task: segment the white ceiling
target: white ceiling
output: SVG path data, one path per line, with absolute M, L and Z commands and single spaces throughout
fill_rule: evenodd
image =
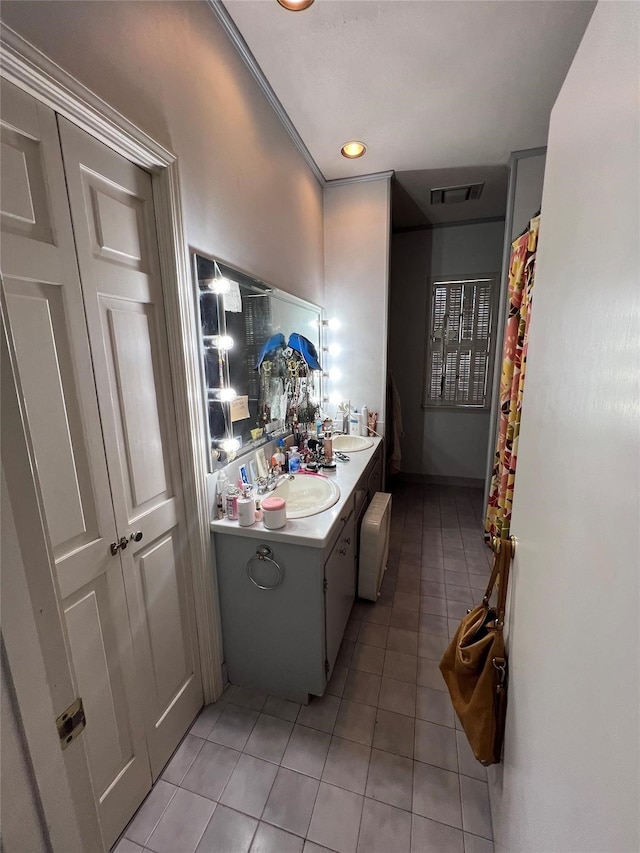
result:
M 550 111 L 596 3 L 579 0 L 386 0 L 316 0 L 308 10 L 294 13 L 285 10 L 274 0 L 223 0 L 225 6 L 325 178 L 332 179 L 391 170 L 402 172 L 506 164 L 511 151 L 545 145 Z M 350 162 L 340 155 L 340 146 L 349 139 L 363 140 L 369 148 L 365 157 Z

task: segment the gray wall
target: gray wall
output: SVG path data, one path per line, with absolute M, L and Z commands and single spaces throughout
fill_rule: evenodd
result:
M 530 220 L 541 208 L 542 192 L 546 157 L 545 153 L 540 153 L 534 156 L 520 156 L 511 167 L 516 169 L 515 182 L 515 189 L 511 237 L 512 241 L 527 227 Z
M 138 2 L 32 2 L 7 2 L 2 3 L 2 19 L 75 77 L 178 156 L 188 243 L 194 248 L 225 261 L 287 291 L 322 305 L 324 301 L 323 268 L 323 191 L 231 43 L 205 2 Z
M 29 851 L 50 851 L 47 834 L 44 828 L 39 794 L 31 765 L 10 673 L 2 648 L 0 719 L 2 735 L 0 757 L 0 763 L 2 779 L 0 809 L 2 816 L 2 848 L 5 853 L 25 853 Z
M 335 318 L 340 322 L 339 329 L 327 329 L 326 342 L 340 346 L 339 356 L 325 358 L 330 378 L 338 369 L 342 375 L 339 380 L 327 380 L 325 390 L 331 398 L 337 394 L 342 400 L 350 399 L 353 407 L 367 406 L 370 412 L 379 412 L 378 431 L 384 434 L 388 320 L 390 218 L 390 177 L 343 184 L 329 184 L 325 191 L 325 306 L 328 319 Z M 328 408 L 333 415 L 333 405 Z
M 640 547 L 638 364 L 640 355 L 640 293 L 638 275 L 640 113 L 636 91 L 640 58 L 640 5 L 605 1 L 597 5 L 551 115 L 534 295 L 511 530 L 518 542 L 512 573 L 509 645 L 509 695 L 503 764 L 490 768 L 495 853 L 614 853 L 640 851 L 640 751 L 638 618 Z
M 343 185 L 329 184 L 323 191 L 206 3 L 139 0 L 124 2 L 42 2 L 5 0 L 1 19 L 124 115 L 178 155 L 188 242 L 191 247 L 327 309 L 327 315 L 341 318 L 342 328 L 333 338 L 342 348 L 341 360 L 333 365 L 342 371 L 343 380 L 326 390 L 378 412 L 383 428 L 385 399 L 390 188 L 388 179 Z
M 500 272 L 503 241 L 504 221 L 436 228 L 428 230 L 393 234 L 391 260 L 389 359 L 401 399 L 404 434 L 402 441 L 402 472 L 470 479 L 483 479 L 485 475 L 489 420 L 489 412 L 438 411 L 422 409 L 422 399 L 427 319 L 427 291 L 429 278 L 437 276 Z

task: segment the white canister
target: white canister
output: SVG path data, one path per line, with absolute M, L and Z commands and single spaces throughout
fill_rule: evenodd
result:
M 261 504 L 264 527 L 268 529 L 278 529 L 284 527 L 286 523 L 286 500 L 276 497 L 268 497 L 263 500 Z
M 249 493 L 241 498 L 238 499 L 238 521 L 240 526 L 247 527 L 255 523 L 255 500 Z

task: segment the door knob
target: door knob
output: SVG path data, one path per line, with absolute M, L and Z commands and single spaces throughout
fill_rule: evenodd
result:
M 141 531 L 137 531 L 133 533 L 131 533 L 130 538 L 131 541 L 137 542 L 141 541 L 143 537 L 143 533 Z

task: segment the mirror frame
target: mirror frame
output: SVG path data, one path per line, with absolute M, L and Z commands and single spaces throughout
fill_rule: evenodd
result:
M 226 450 L 221 446 L 224 441 L 234 441 L 229 402 L 221 403 L 225 412 L 226 435 L 222 438 L 212 437 L 209 419 L 209 389 L 205 367 L 205 349 L 200 307 L 200 296 L 202 290 L 198 273 L 198 258 L 217 266 L 223 276 L 237 275 L 243 286 L 253 288 L 256 293 L 263 293 L 274 299 L 314 312 L 318 318 L 318 352 L 320 357 L 324 352 L 325 311 L 321 306 L 287 292 L 221 259 L 197 250 L 192 250 L 193 289 L 197 322 L 197 336 L 202 397 L 202 407 L 204 426 L 206 467 L 209 473 L 214 473 L 233 461 L 278 437 L 288 435 L 291 431 L 284 421 L 272 421 L 273 429 L 264 432 L 260 438 L 244 442 L 238 450 Z M 216 305 L 218 320 L 218 335 L 226 335 L 226 320 L 224 306 L 224 294 L 216 294 Z M 229 350 L 223 350 L 221 357 L 223 387 L 229 387 Z M 318 400 L 323 401 L 323 370 L 319 376 Z

